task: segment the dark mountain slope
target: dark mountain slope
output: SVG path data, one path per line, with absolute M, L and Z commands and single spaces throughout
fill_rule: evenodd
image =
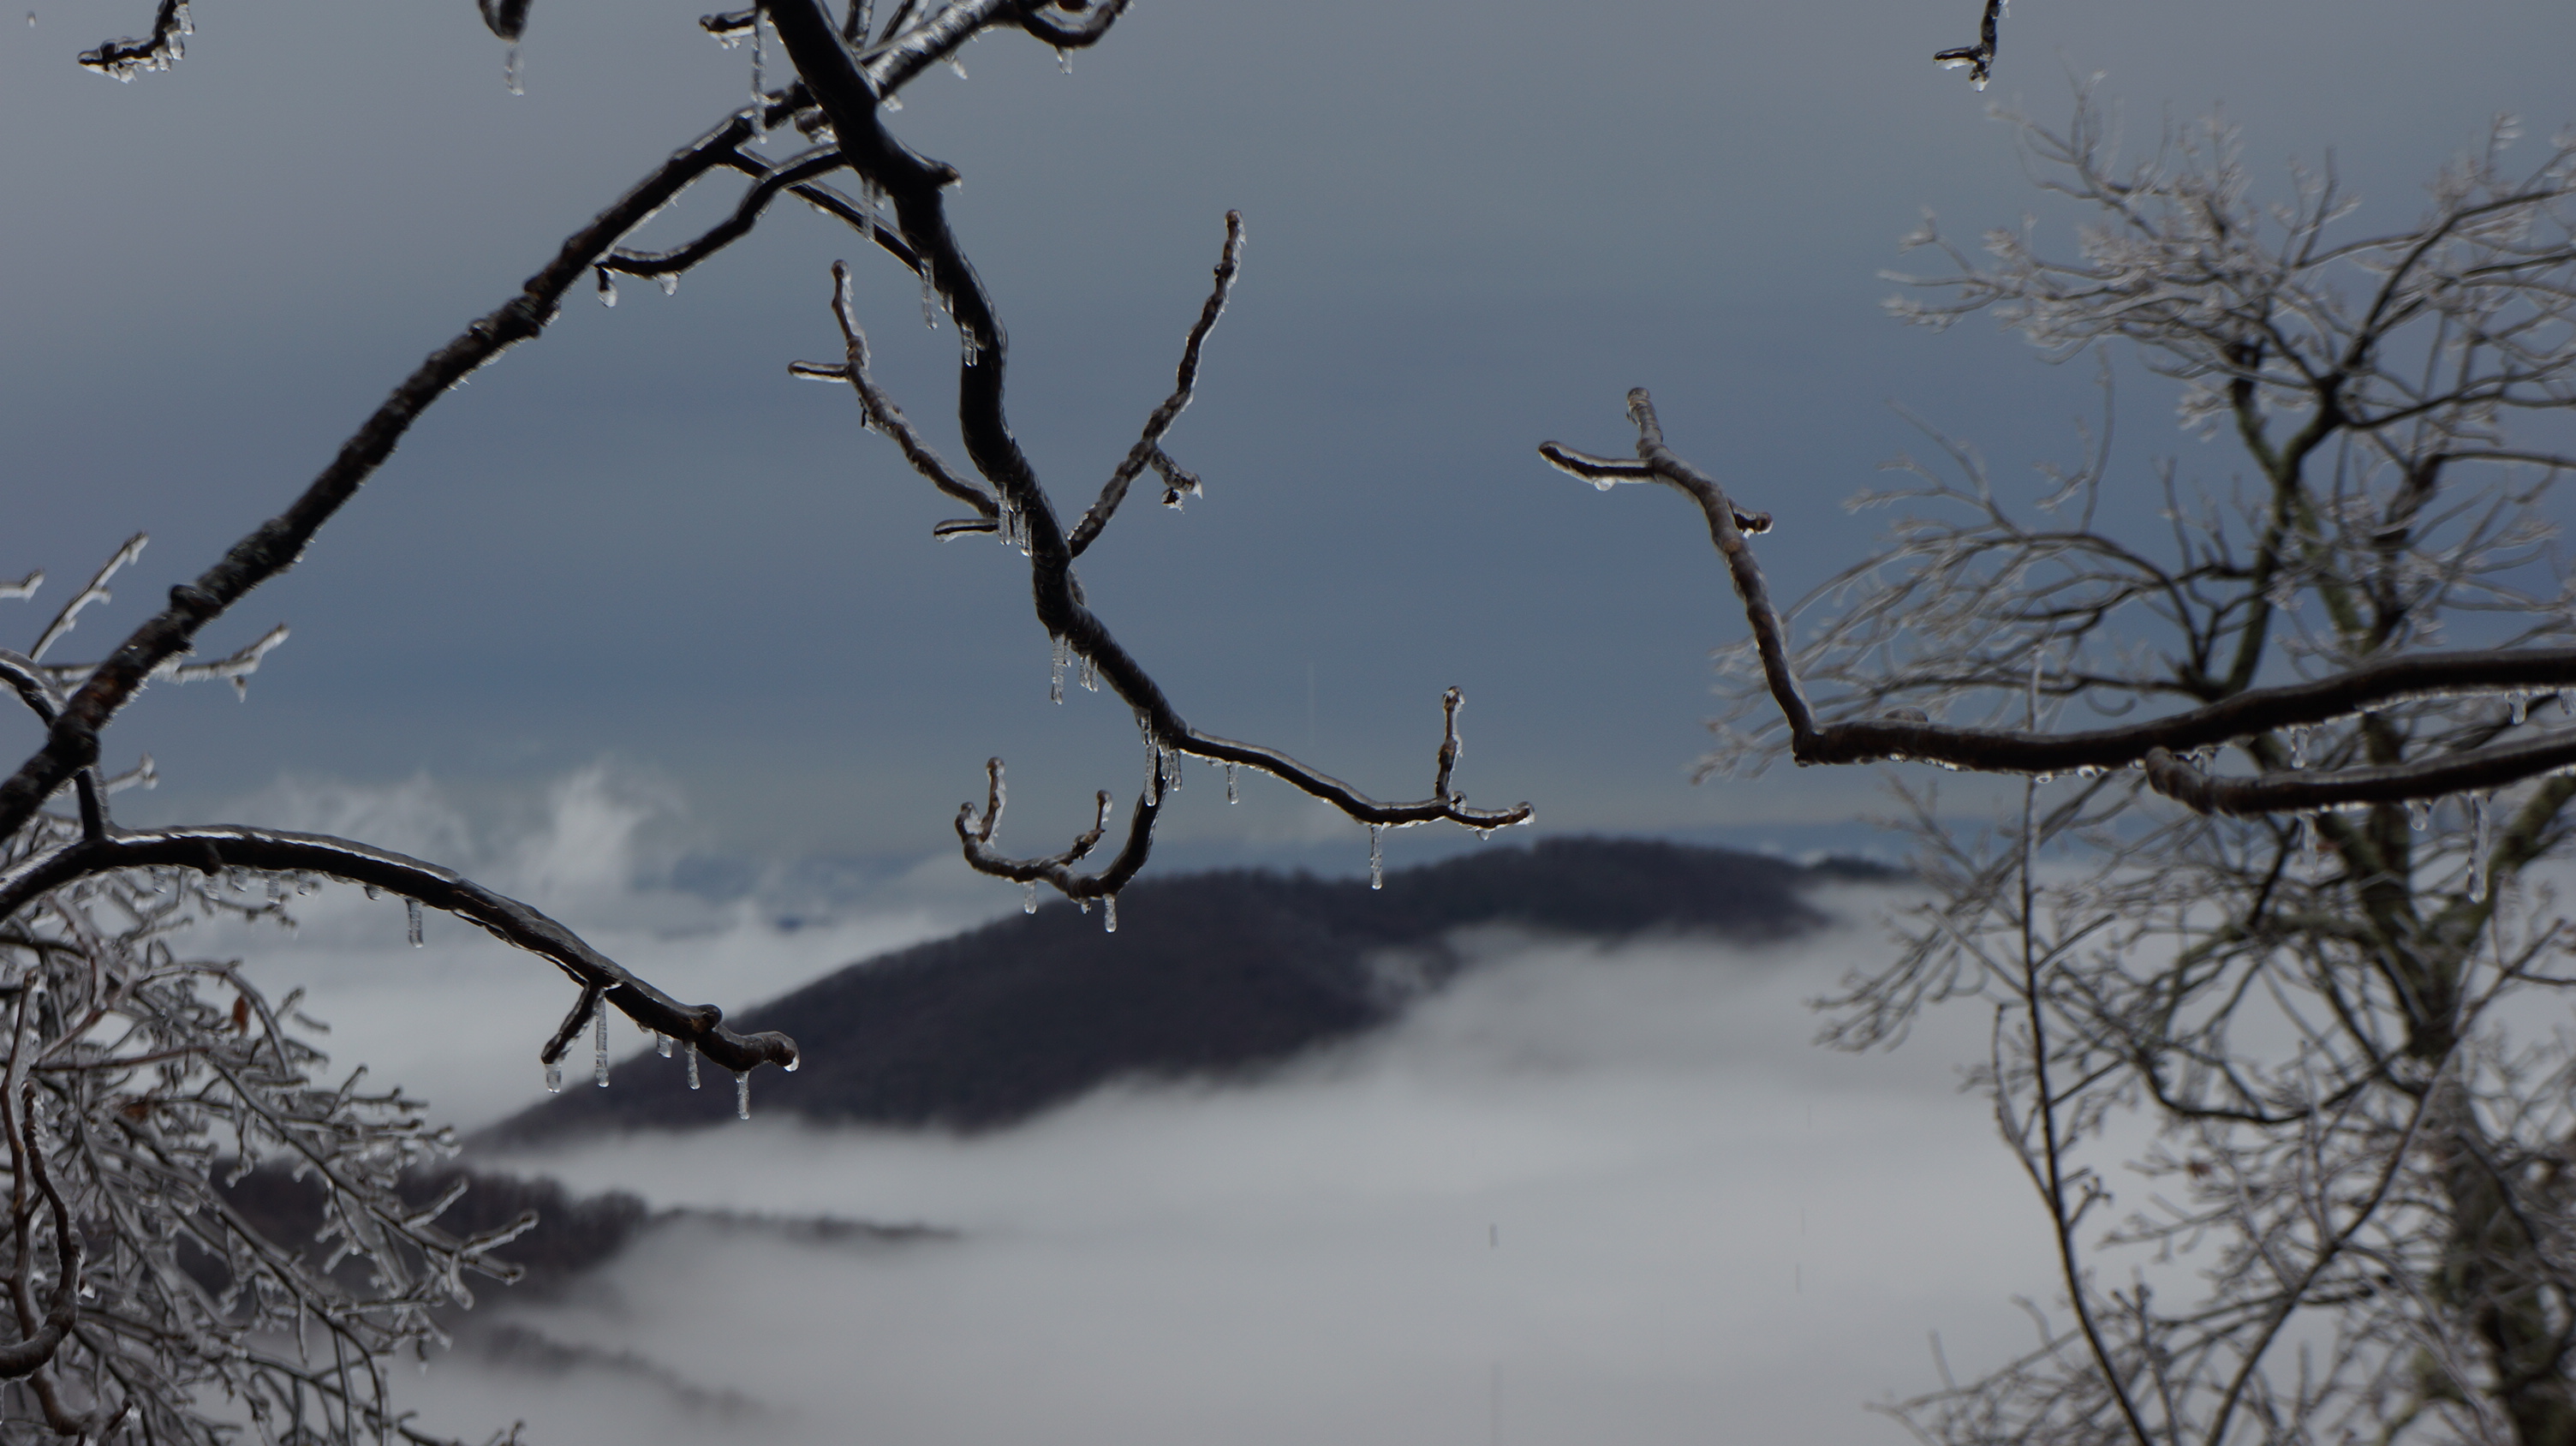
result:
M 1876 866 L 1838 861 L 1810 868 L 1743 852 L 1641 841 L 1560 839 L 1525 848 L 1496 847 L 1388 875 L 1382 892 L 1356 881 L 1236 871 L 1139 882 L 1122 895 L 1115 935 L 1065 902 L 850 966 L 733 1020 L 739 1028 L 787 1030 L 806 1051 L 797 1075 L 763 1071 L 755 1081 L 756 1108 L 822 1120 L 974 1130 L 1012 1124 L 1119 1077 L 1216 1078 L 1241 1075 L 1388 1023 L 1411 997 L 1446 980 L 1458 967 L 1442 936 L 1465 925 L 1500 923 L 1609 938 L 1653 930 L 1709 932 L 1744 941 L 1783 938 L 1825 922 L 1798 894 L 1820 878 L 1886 877 Z M 689 1093 L 682 1064 L 646 1052 L 619 1064 L 611 1090 L 575 1087 L 483 1132 L 478 1145 L 520 1145 L 613 1129 L 698 1126 L 727 1119 L 735 1107 L 731 1076 L 709 1065 L 704 1091 Z

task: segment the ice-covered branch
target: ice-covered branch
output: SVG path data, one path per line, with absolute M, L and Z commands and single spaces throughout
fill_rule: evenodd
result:
M 903 234 L 966 342 L 958 371 L 958 421 L 971 460 L 1030 559 L 1032 596 L 1038 620 L 1069 654 L 1083 659 L 1132 710 L 1156 758 L 1153 777 L 1131 823 L 1128 844 L 1102 876 L 1076 876 L 1065 860 L 1008 860 L 990 850 L 989 823 L 974 827 L 971 807 L 961 811 L 959 829 L 970 864 L 1025 881 L 1039 877 L 1082 898 L 1113 892 L 1145 862 L 1165 775 L 1164 753 L 1185 754 L 1267 773 L 1333 805 L 1364 825 L 1393 826 L 1444 820 L 1484 830 L 1525 821 L 1529 808 L 1477 809 L 1450 793 L 1417 803 L 1384 803 L 1274 750 L 1202 733 L 1184 722 L 1160 687 L 1084 603 L 1072 570 L 1075 549 L 1036 473 L 1008 427 L 1004 400 L 1008 345 L 992 301 L 950 227 L 943 192 L 958 176 L 953 168 L 916 154 L 885 131 L 878 100 L 936 33 L 959 39 L 998 11 L 978 0 L 952 6 L 859 64 L 816 0 L 769 0 L 764 4 L 802 79 L 825 113 L 852 168 L 891 197 Z M 1147 426 L 1148 442 L 1155 443 L 1194 389 L 1198 349 L 1220 312 L 1240 259 L 1240 221 L 1232 218 L 1215 289 L 1185 347 L 1178 388 Z M 864 348 L 847 304 L 847 275 L 836 272 L 836 314 L 851 355 L 839 378 L 860 389 L 865 416 L 879 421 L 894 415 L 866 373 Z M 971 489 L 915 438 L 896 433 L 910 461 L 944 491 L 967 498 Z M 942 525 L 942 534 L 982 529 L 973 520 Z M 831 369 L 804 365 L 799 374 L 831 378 Z M 1151 462 L 1160 446 L 1142 443 Z
M 1910 760 L 1969 770 L 2033 776 L 2143 766 L 2153 787 L 2198 809 L 2246 815 L 2308 811 L 2484 791 L 2576 765 L 2576 733 L 2556 733 L 2398 765 L 2270 772 L 2247 781 L 2207 777 L 2175 756 L 2268 733 L 2344 720 L 2382 705 L 2457 694 L 2526 695 L 2576 688 L 2576 648 L 2534 648 L 2401 654 L 2308 682 L 2247 690 L 2200 708 L 2117 727 L 2061 732 L 1953 726 L 1914 716 L 1819 723 L 1792 669 L 1783 626 L 1745 535 L 1767 519 L 1738 512 L 1719 485 L 1666 448 L 1648 396 L 1641 388 L 1630 393 L 1630 412 L 1640 431 L 1639 462 L 1594 457 L 1548 442 L 1539 451 L 1551 464 L 1605 488 L 1621 481 L 1661 481 L 1690 496 L 1701 508 L 1743 604 L 1771 698 L 1789 727 L 1791 756 L 1801 765 Z
M 845 262 L 834 262 L 833 313 L 845 340 L 844 364 L 836 368 L 803 363 L 791 365 L 793 374 L 815 379 L 846 381 L 862 407 L 862 427 L 882 431 L 895 440 L 910 464 L 941 491 L 977 509 L 982 524 L 943 524 L 943 536 L 969 530 L 988 530 L 1000 507 L 984 488 L 960 475 L 935 451 L 890 396 L 876 382 L 870 369 L 868 341 L 857 317 L 850 273 Z
M 1975 45 L 1938 51 L 1933 58 L 1945 68 L 1969 68 L 1971 84 L 1978 90 L 1985 89 L 1990 79 L 1992 65 L 1997 53 L 1999 22 L 2005 0 L 1985 0 L 1980 27 L 1980 39 Z
M 194 33 L 187 0 L 160 0 L 150 37 L 140 40 L 131 38 L 108 41 L 78 56 L 79 65 L 121 81 L 129 81 L 137 74 L 147 71 L 165 71 L 184 56 L 184 38 Z
M 24 1107 L 35 1035 L 28 1017 L 36 990 L 21 988 L 11 1022 L 12 1042 L 0 1090 L 0 1125 L 5 1125 L 14 1189 L 12 1226 L 17 1248 L 10 1286 L 22 1339 L 0 1349 L 0 1381 L 28 1377 L 52 1360 L 76 1322 L 83 1261 L 82 1232 L 76 1228 L 45 1162 L 42 1142 L 34 1138 L 34 1122 Z M 38 1310 L 34 1267 L 35 1213 L 31 1182 L 52 1214 L 57 1258 L 51 1302 Z
M 321 875 L 371 887 L 465 919 L 506 943 L 549 960 L 585 990 L 594 990 L 640 1026 L 694 1044 L 707 1058 L 739 1072 L 764 1064 L 793 1065 L 798 1055 L 792 1039 L 772 1031 L 743 1035 L 724 1026 L 718 1006 L 682 1004 L 601 954 L 556 920 L 443 867 L 338 838 L 228 826 L 198 826 L 110 834 L 33 855 L 0 872 L 0 918 L 13 917 L 36 898 L 83 878 L 137 868 L 188 868 L 212 875 L 228 868 Z
M 1239 270 L 1245 237 L 1240 211 L 1226 213 L 1226 238 L 1214 275 L 1213 289 L 1186 338 L 1173 393 L 1150 415 L 1139 438 L 1103 488 L 1099 498 L 1079 521 L 1067 541 L 1071 554 L 1078 557 L 1099 534 L 1122 501 L 1134 479 L 1151 465 L 1169 480 L 1176 468 L 1162 451 L 1161 440 L 1193 398 L 1202 347 L 1222 313 Z M 1178 507 L 1184 487 L 1175 482 L 1168 484 L 1164 504 Z M 1189 476 L 1188 488 L 1195 492 L 1197 479 Z
M 1103 38 L 1128 7 L 1129 0 L 1020 0 L 1018 20 L 1030 35 L 1062 50 L 1088 47 Z
M 1106 868 L 1095 874 L 1083 875 L 1072 867 L 1090 855 L 1105 835 L 1115 801 L 1106 789 L 1097 793 L 1095 822 L 1067 850 L 1050 857 L 1014 860 L 992 845 L 1005 803 L 1004 764 L 998 757 L 988 760 L 988 801 L 979 816 L 972 802 L 961 806 L 955 825 L 967 862 L 980 873 L 1024 883 L 1043 882 L 1078 902 L 1102 897 L 1111 901 L 1142 867 L 1149 855 L 1152 833 L 1169 780 L 1163 774 L 1165 760 L 1157 756 L 1154 777 L 1140 794 L 1131 816 L 1127 842 Z

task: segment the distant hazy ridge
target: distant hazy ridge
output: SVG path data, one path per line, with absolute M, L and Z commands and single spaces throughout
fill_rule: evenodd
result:
M 1443 936 L 1463 926 L 1499 924 L 1604 938 L 1669 929 L 1750 941 L 1784 938 L 1827 922 L 1799 894 L 1823 880 L 1889 877 L 1882 867 L 1838 859 L 1809 867 L 1738 851 L 1639 841 L 1569 839 L 1483 849 L 1434 865 L 1388 873 L 1382 892 L 1356 881 L 1231 871 L 1140 882 L 1121 895 L 1116 934 L 1105 933 L 1098 905 L 1087 915 L 1061 900 L 963 934 L 856 963 L 730 1021 L 738 1028 L 786 1030 L 805 1051 L 798 1074 L 761 1070 L 752 1083 L 755 1113 L 892 1126 L 980 1130 L 1009 1125 L 1122 1077 L 1211 1079 L 1242 1075 L 1386 1024 L 1460 967 Z M 612 1089 L 590 1088 L 585 1047 L 576 1044 L 564 1092 L 480 1133 L 475 1144 L 510 1147 L 609 1130 L 698 1127 L 732 1118 L 734 1082 L 726 1070 L 704 1065 L 704 1089 L 690 1093 L 683 1064 L 643 1050 L 616 1063 Z M 621 1045 L 637 1037 L 618 1023 Z

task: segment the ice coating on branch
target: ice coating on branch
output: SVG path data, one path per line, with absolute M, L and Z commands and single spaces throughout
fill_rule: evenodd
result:
M 2468 896 L 2472 902 L 2481 902 L 2487 897 L 2490 844 L 2490 819 L 2488 799 L 2484 794 L 2472 794 L 2471 798 L 2472 810 L 2472 847 L 2468 885 Z
M 424 941 L 422 904 L 416 899 L 406 899 L 407 925 L 407 936 L 409 944 L 415 948 L 423 947 Z
M 747 1071 L 736 1074 L 737 1118 L 747 1121 L 750 1117 L 749 1075 Z
M 610 1085 L 608 1023 L 608 1008 L 603 998 L 595 1007 L 594 1032 L 594 1085 L 605 1089 Z
M 1037 912 L 1037 884 L 1033 881 L 1024 881 L 1023 913 L 1032 915 Z
M 2431 801 L 2423 799 L 2409 799 L 2407 805 L 2410 827 L 2414 832 L 2425 832 L 2429 828 L 2432 809 Z
M 1383 889 L 1382 826 L 1373 823 L 1368 825 L 1370 849 L 1370 886 L 1373 891 Z
M 694 1091 L 701 1087 L 699 1055 L 693 1041 L 687 1047 L 687 1080 L 688 1088 Z
M 1104 933 L 1113 933 L 1117 932 L 1117 898 L 1115 894 L 1104 895 Z
M 1229 805 L 1239 803 L 1238 772 L 1238 764 L 1229 760 L 1224 766 L 1226 779 L 1226 797 Z

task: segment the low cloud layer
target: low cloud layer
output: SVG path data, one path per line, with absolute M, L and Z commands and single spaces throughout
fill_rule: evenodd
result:
M 1982 1022 L 1962 1010 L 1890 1057 L 1818 1052 L 1803 999 L 1885 945 L 1858 891 L 1830 900 L 1851 922 L 1797 945 L 1745 951 L 1690 940 L 1601 947 L 1496 933 L 1471 941 L 1485 963 L 1390 1034 L 1249 1087 L 1113 1089 L 1018 1130 L 973 1138 L 814 1131 L 768 1121 L 685 1136 L 642 1136 L 508 1162 L 588 1189 L 631 1188 L 658 1206 L 939 1224 L 955 1238 L 822 1240 L 693 1219 L 663 1225 L 571 1298 L 527 1307 L 497 1299 L 494 1316 L 608 1365 L 516 1355 L 441 1360 L 416 1389 L 431 1422 L 461 1434 L 523 1418 L 539 1442 L 705 1441 L 950 1443 L 1895 1441 L 1901 1433 L 1862 1404 L 1935 1384 L 1926 1332 L 1939 1331 L 1954 1362 L 1990 1361 L 2028 1339 L 2011 1294 L 2049 1294 L 2037 1209 L 1951 1066 L 1982 1045 Z

